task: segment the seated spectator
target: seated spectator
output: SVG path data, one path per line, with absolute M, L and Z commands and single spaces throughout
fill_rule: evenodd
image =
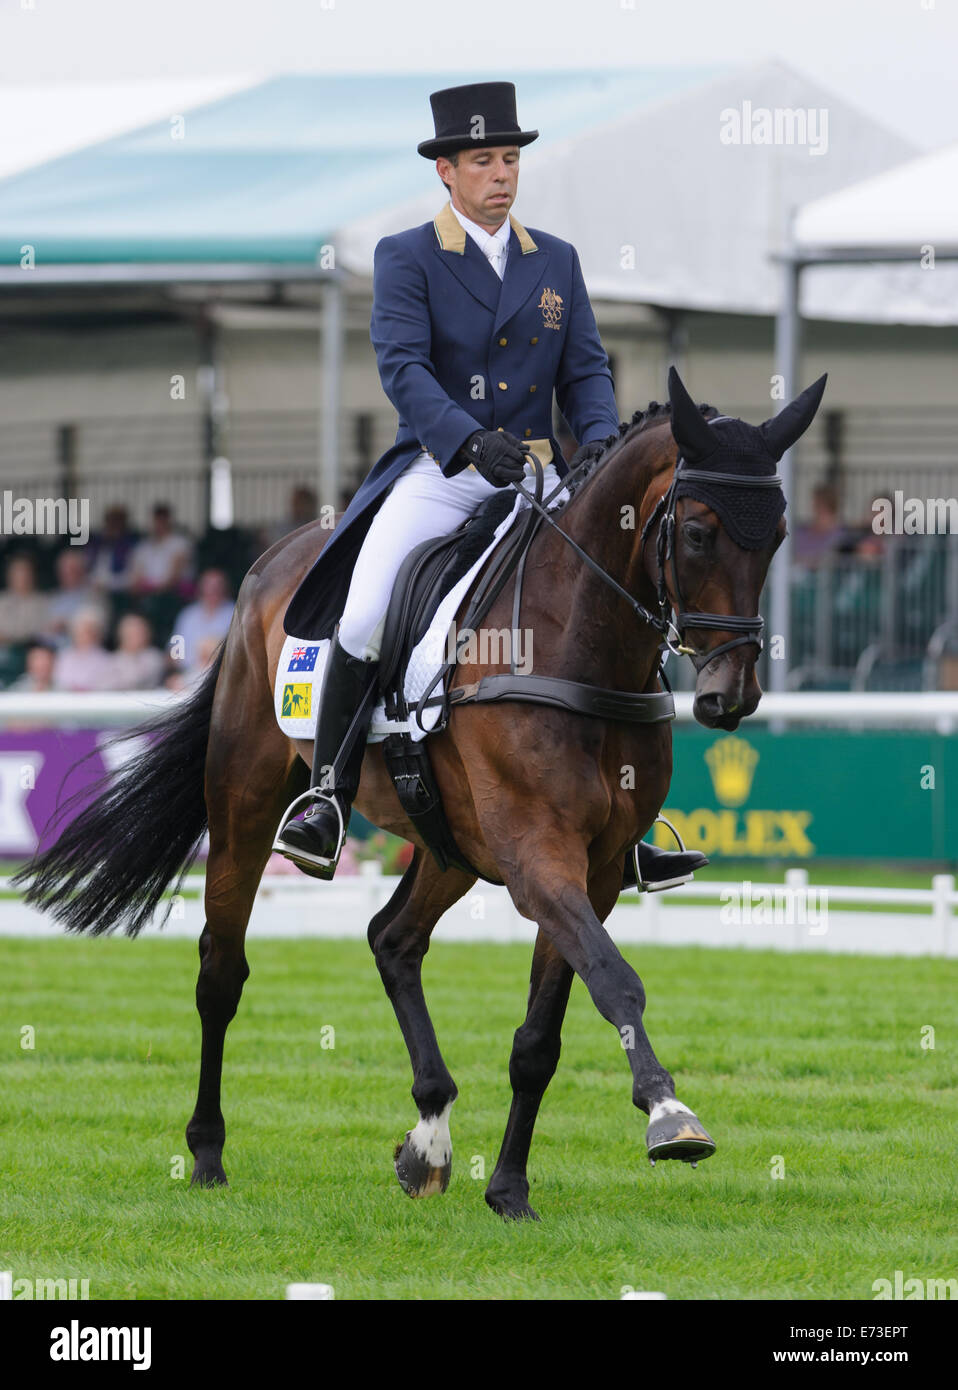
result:
M 65 645 L 71 621 L 81 609 L 95 609 L 100 612 L 105 631 L 109 621 L 109 615 L 105 603 L 89 580 L 84 552 L 79 548 L 67 547 L 58 554 L 56 561 L 57 589 L 49 598 L 49 616 L 42 635 L 51 637 L 57 645 Z
M 171 643 L 171 654 L 175 662 L 181 663 L 186 674 L 196 668 L 200 644 L 206 638 L 213 638 L 217 643 L 225 637 L 230 625 L 234 604 L 230 596 L 225 574 L 221 570 L 209 569 L 201 574 L 198 583 L 198 599 L 180 612 L 174 622 Z
M 793 542 L 793 557 L 796 564 L 809 568 L 815 568 L 824 563 L 843 547 L 848 535 L 847 529 L 839 519 L 838 497 L 835 488 L 828 484 L 821 484 L 813 490 L 813 517 L 811 523 L 800 524 L 796 529 Z
M 165 646 L 172 628 L 174 617 L 184 601 L 192 592 L 191 584 L 194 565 L 193 541 L 173 528 L 170 507 L 162 502 L 154 507 L 151 533 L 138 543 L 133 553 L 131 567 L 131 590 L 134 610 L 142 613 L 150 622 L 157 645 Z
M 130 613 L 121 619 L 117 627 L 117 648 L 111 659 L 111 688 L 118 690 L 152 690 L 161 687 L 166 664 L 164 653 L 151 644 L 152 634 L 148 621 L 139 614 Z
M 94 609 L 80 609 L 70 624 L 70 643 L 59 651 L 54 664 L 53 683 L 56 690 L 85 691 L 107 690 L 112 688 L 112 655 L 103 647 L 104 625 L 100 610 Z
M 91 556 L 90 573 L 91 582 L 98 588 L 108 593 L 125 592 L 131 584 L 132 555 L 139 538 L 136 532 L 130 527 L 127 508 L 121 504 L 106 509 L 102 530 L 91 539 L 89 548 Z
M 53 690 L 53 673 L 57 647 L 51 642 L 38 639 L 28 645 L 25 658 L 26 671 L 10 685 L 9 690 L 24 693 L 43 693 Z
M 16 553 L 8 559 L 6 569 L 6 587 L 0 594 L 0 644 L 11 645 L 23 644 L 47 627 L 50 599 L 37 591 L 35 562 L 31 556 Z
M 130 572 L 130 589 L 136 596 L 160 593 L 182 592 L 191 577 L 193 546 L 189 538 L 173 528 L 171 508 L 165 503 L 158 503 L 153 507 L 151 531 L 148 536 L 138 542 L 133 551 Z

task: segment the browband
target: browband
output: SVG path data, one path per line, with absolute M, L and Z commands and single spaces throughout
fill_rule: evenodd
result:
M 690 480 L 698 482 L 715 482 L 727 485 L 750 488 L 757 487 L 780 487 L 783 479 L 778 475 L 766 476 L 755 476 L 725 473 L 711 470 L 695 470 L 684 466 L 684 460 L 678 460 L 682 468 L 676 467 L 676 481 L 681 482 Z

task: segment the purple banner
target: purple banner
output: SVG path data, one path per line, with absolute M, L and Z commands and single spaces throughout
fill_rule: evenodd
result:
M 143 754 L 148 741 L 138 737 L 113 744 L 118 730 L 0 729 L 0 859 L 21 861 L 30 858 L 38 848 L 45 848 L 55 841 L 63 827 L 90 802 L 97 781 L 129 759 Z M 49 823 L 55 812 L 76 793 L 86 792 L 54 828 Z

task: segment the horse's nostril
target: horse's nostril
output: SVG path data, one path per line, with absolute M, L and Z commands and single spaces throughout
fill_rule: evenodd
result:
M 716 693 L 710 693 L 699 697 L 697 703 L 701 712 L 709 718 L 718 718 L 727 712 L 726 704 L 723 696 Z

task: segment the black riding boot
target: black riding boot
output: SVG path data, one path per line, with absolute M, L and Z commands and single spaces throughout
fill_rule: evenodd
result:
M 642 840 L 638 843 L 639 881 L 636 882 L 634 860 L 631 853 L 626 857 L 623 888 L 635 886 L 641 891 L 659 891 L 690 882 L 696 870 L 706 867 L 709 862 L 706 856 L 695 850 L 666 851 Z
M 287 857 L 305 873 L 327 880 L 333 878 L 348 826 L 351 806 L 359 784 L 362 763 L 374 702 L 370 703 L 361 727 L 357 728 L 350 753 L 335 786 L 329 785 L 331 770 L 353 720 L 378 671 L 378 663 L 354 657 L 340 646 L 337 632 L 330 645 L 320 696 L 309 798 L 313 798 L 302 820 L 291 820 L 280 829 L 272 848 Z

